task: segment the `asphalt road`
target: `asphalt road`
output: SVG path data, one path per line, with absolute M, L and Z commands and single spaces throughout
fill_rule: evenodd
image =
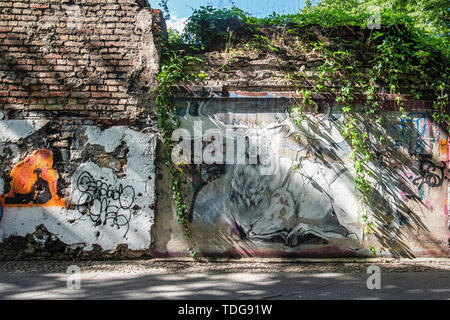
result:
M 71 276 L 65 273 L 16 273 L 0 272 L 0 299 L 166 299 L 225 299 L 229 300 L 252 299 L 258 300 L 281 299 L 307 299 L 429 299 L 450 300 L 450 271 L 427 271 L 425 272 L 393 272 L 380 274 L 381 289 L 368 290 L 367 281 L 371 274 L 363 273 L 235 273 L 216 274 L 200 273 L 158 274 L 105 272 L 83 273 Z M 67 287 L 68 282 L 75 290 Z M 79 282 L 80 288 L 76 288 Z

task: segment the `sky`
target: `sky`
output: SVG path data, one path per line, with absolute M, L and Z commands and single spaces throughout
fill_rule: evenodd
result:
M 197 9 L 201 6 L 205 6 L 210 5 L 217 8 L 229 8 L 234 5 L 256 17 L 266 17 L 275 11 L 277 14 L 289 14 L 298 12 L 305 6 L 305 0 L 196 0 L 192 1 L 180 0 L 168 0 L 168 6 L 171 17 L 171 19 L 167 21 L 167 26 L 181 32 L 187 19 L 192 14 L 193 9 Z M 158 4 L 159 0 L 149 0 L 151 7 L 157 9 L 161 9 Z

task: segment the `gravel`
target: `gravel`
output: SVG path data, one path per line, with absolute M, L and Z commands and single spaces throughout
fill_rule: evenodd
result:
M 450 271 L 450 259 L 443 258 L 413 259 L 398 260 L 394 259 L 274 259 L 249 258 L 232 260 L 226 259 L 221 259 L 194 261 L 190 259 L 178 259 L 127 260 L 115 261 L 12 261 L 0 262 L 0 273 L 66 273 L 68 266 L 75 265 L 81 268 L 81 272 L 89 273 L 102 272 L 159 274 L 176 273 L 271 273 L 289 272 L 310 273 L 366 273 L 369 265 L 378 265 L 383 272 L 414 272 L 437 271 Z

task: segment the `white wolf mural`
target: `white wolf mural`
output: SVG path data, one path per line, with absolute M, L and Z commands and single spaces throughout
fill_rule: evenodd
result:
M 205 170 L 202 178 L 204 182 L 195 196 L 192 213 L 193 223 L 212 226 L 220 222 L 228 224 L 242 240 L 260 244 L 266 247 L 272 244 L 281 244 L 289 250 L 307 244 L 338 244 L 345 247 L 355 247 L 362 236 L 357 198 L 355 193 L 353 179 L 342 162 L 333 160 L 333 150 L 343 149 L 348 147 L 336 129 L 330 124 L 337 119 L 321 119 L 328 135 L 316 137 L 311 134 L 314 130 L 309 128 L 307 133 L 314 142 L 314 147 L 298 143 L 292 137 L 297 130 L 285 108 L 277 108 L 273 106 L 262 115 L 252 110 L 252 105 L 233 105 L 233 110 L 228 110 L 231 104 L 219 106 L 206 102 L 197 106 L 188 105 L 182 116 L 183 127 L 188 128 L 195 121 L 202 120 L 203 129 L 215 128 L 224 131 L 231 128 L 235 134 L 254 135 L 266 138 L 267 151 L 275 165 L 271 174 L 267 174 L 264 170 L 266 166 L 259 164 L 239 164 L 248 162 L 248 152 L 251 146 L 247 145 L 246 152 L 247 161 L 238 161 L 234 164 L 214 164 L 206 167 L 214 167 L 221 173 L 213 177 Z M 314 156 L 314 149 L 326 155 L 320 157 Z M 261 103 L 257 106 L 261 112 Z

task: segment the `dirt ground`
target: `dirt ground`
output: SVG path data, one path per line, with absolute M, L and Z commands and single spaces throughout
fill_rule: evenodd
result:
M 186 258 L 171 259 L 128 260 L 116 261 L 12 261 L 0 262 L 0 272 L 17 273 L 23 272 L 50 273 L 66 273 L 68 266 L 75 265 L 79 267 L 85 273 L 102 272 L 135 273 L 157 274 L 178 273 L 280 273 L 288 272 L 295 273 L 366 273 L 368 266 L 377 264 L 383 272 L 414 272 L 437 271 L 450 271 L 450 259 L 444 258 L 436 258 L 406 259 L 402 260 L 378 258 L 374 259 L 272 259 L 250 258 L 233 260 L 227 259 L 213 259 L 197 261 Z

